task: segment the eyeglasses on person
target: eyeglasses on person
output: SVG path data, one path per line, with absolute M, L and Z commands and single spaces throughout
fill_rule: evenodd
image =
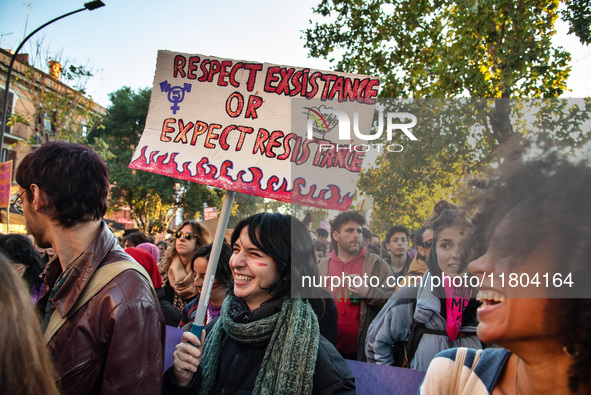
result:
M 425 242 L 424 241 L 423 246 L 425 248 L 431 248 L 433 244 L 432 240 L 430 240 Z
M 176 231 L 175 233 L 175 237 L 178 239 L 182 237 L 180 236 L 184 236 L 186 240 L 190 240 L 197 236 L 196 235 L 196 234 L 190 232 L 186 232 Z
M 22 208 L 23 202 L 21 197 L 26 191 L 27 190 L 23 190 L 13 201 L 11 204 L 11 206 L 18 214 L 23 215 L 24 215 L 23 209 Z

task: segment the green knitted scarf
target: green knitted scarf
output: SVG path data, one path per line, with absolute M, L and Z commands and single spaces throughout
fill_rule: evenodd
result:
M 208 334 L 204 345 L 201 363 L 202 371 L 202 382 L 199 394 L 209 394 L 213 387 L 218 371 L 221 354 L 228 336 L 241 343 L 251 344 L 269 341 L 252 394 L 311 394 L 312 384 L 319 344 L 319 328 L 316 316 L 308 302 L 301 299 L 287 299 L 283 302 L 281 311 L 259 320 L 248 323 L 235 323 L 228 313 L 234 296 L 230 295 L 224 299 L 220 317 Z

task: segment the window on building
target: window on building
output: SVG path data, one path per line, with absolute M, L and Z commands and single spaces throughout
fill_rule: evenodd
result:
M 8 119 L 12 113 L 13 109 L 14 93 L 9 91 L 8 96 L 7 117 L 7 121 Z M 4 106 L 5 89 L 3 87 L 1 88 L 0 89 L 0 124 L 2 121 L 2 113 Z M 4 133 L 10 133 L 11 128 L 6 125 L 0 125 L 0 127 L 4 127 Z

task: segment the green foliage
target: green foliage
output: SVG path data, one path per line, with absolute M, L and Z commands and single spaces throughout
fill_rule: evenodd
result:
M 401 223 L 413 230 L 422 226 L 431 215 L 434 204 L 441 199 L 453 202 L 455 195 L 466 176 L 483 171 L 493 162 L 499 143 L 491 131 L 491 117 L 499 100 L 440 100 L 416 99 L 404 107 L 405 101 L 396 101 L 396 108 L 415 114 L 419 121 L 412 131 L 419 140 L 404 142 L 403 152 L 385 154 L 378 157 L 375 166 L 362 173 L 359 182 L 359 189 L 374 198 L 374 210 L 372 229 L 383 230 L 395 223 Z M 533 100 L 505 100 L 511 116 L 510 120 L 515 133 L 533 138 L 538 135 L 543 135 L 557 144 L 575 147 L 580 146 L 591 139 L 590 124 L 591 98 L 562 100 L 553 99 Z
M 467 174 L 480 171 L 490 164 L 499 145 L 515 134 L 526 134 L 529 127 L 546 125 L 563 132 L 553 134 L 556 141 L 575 143 L 576 138 L 588 139 L 586 132 L 572 132 L 588 114 L 584 108 L 554 102 L 544 109 L 534 111 L 536 122 L 524 122 L 528 109 L 521 102 L 510 102 L 508 98 L 553 98 L 564 92 L 570 71 L 570 54 L 563 49 L 552 46 L 552 36 L 556 33 L 554 25 L 559 13 L 557 0 L 525 0 L 517 2 L 510 0 L 406 0 L 388 1 L 366 0 L 323 0 L 313 10 L 323 18 L 304 32 L 310 56 L 330 59 L 338 71 L 367 74 L 381 78 L 381 97 L 443 98 L 447 99 L 465 97 L 493 99 L 460 104 L 456 101 L 417 103 L 406 110 L 417 116 L 419 123 L 413 131 L 420 141 L 393 141 L 405 145 L 402 153 L 387 152 L 378 159 L 376 166 L 360 176 L 359 189 L 374 200 L 373 229 L 380 231 L 395 223 L 401 223 L 412 229 L 418 228 L 432 212 L 433 204 L 440 199 L 452 200 L 458 185 Z M 587 20 L 578 14 L 577 20 Z
M 381 77 L 381 97 L 451 97 L 468 94 L 473 97 L 526 97 L 559 96 L 565 88 L 568 75 L 570 55 L 566 51 L 551 46 L 551 38 L 555 33 L 554 25 L 557 15 L 558 1 L 528 0 L 517 2 L 510 0 L 467 0 L 445 1 L 440 0 L 360 1 L 333 1 L 323 0 L 313 11 L 327 18 L 328 22 L 317 22 L 305 32 L 310 55 L 333 60 L 337 70 L 371 75 Z M 330 58 L 335 54 L 339 54 L 338 60 Z
M 126 86 L 110 94 L 111 105 L 104 123 L 104 128 L 95 130 L 89 134 L 88 140 L 95 142 L 110 168 L 112 184 L 110 202 L 111 210 L 119 210 L 126 206 L 130 207 L 130 217 L 138 222 L 141 231 L 149 233 L 164 232 L 174 215 L 181 209 L 185 218 L 200 218 L 205 201 L 209 207 L 221 207 L 222 190 L 147 172 L 133 170 L 128 168 L 134 150 L 143 132 L 151 95 L 151 89 L 141 89 L 135 92 Z
M 566 9 L 562 11 L 561 15 L 570 25 L 569 34 L 574 34 L 579 38 L 581 42 L 587 45 L 591 43 L 591 7 L 588 0 L 571 0 L 566 3 Z
M 263 212 L 279 212 L 285 214 L 289 214 L 290 205 L 289 204 L 274 200 L 240 193 L 236 193 L 235 196 L 230 218 L 228 224 L 228 228 L 231 229 L 235 227 L 238 223 L 240 221 L 252 215 Z

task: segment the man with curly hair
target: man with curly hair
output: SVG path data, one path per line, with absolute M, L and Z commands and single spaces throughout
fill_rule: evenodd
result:
M 591 144 L 564 150 L 545 140 L 533 141 L 514 139 L 498 150 L 502 153 L 496 165 L 484 175 L 471 180 L 463 194 L 465 198 L 462 207 L 472 218 L 473 225 L 465 246 L 469 271 L 480 281 L 477 335 L 483 342 L 500 346 L 484 349 L 451 349 L 441 352 L 431 363 L 421 387 L 420 394 L 460 393 L 479 394 L 505 393 L 520 394 L 546 393 L 559 394 L 591 394 L 591 302 L 589 257 L 591 253 L 591 212 L 589 205 L 591 198 Z

